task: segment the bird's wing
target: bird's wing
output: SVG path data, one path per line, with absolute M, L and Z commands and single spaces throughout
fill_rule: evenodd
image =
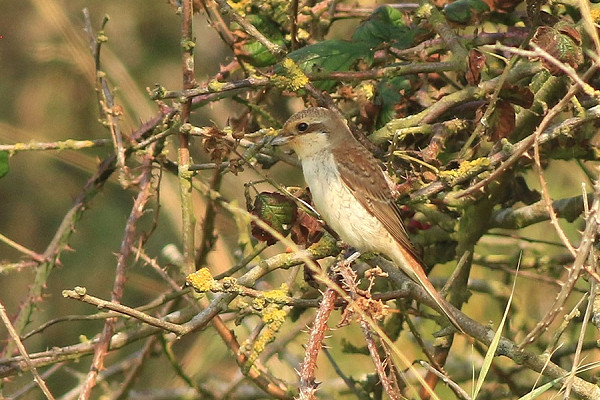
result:
M 401 218 L 398 205 L 394 202 L 391 190 L 382 170 L 376 160 L 368 150 L 361 145 L 354 146 L 344 146 L 333 151 L 334 158 L 337 163 L 342 180 L 364 207 L 382 223 L 392 236 L 407 249 L 418 260 L 420 259 L 409 238 Z

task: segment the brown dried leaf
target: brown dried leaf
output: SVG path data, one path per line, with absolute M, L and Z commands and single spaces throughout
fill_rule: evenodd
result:
M 293 242 L 299 245 L 309 245 L 318 241 L 323 233 L 323 228 L 319 220 L 301 209 L 297 209 L 297 216 L 294 224 L 291 229 L 291 238 Z
M 503 138 L 509 137 L 513 131 L 515 126 L 515 112 L 513 106 L 507 101 L 503 100 L 499 100 L 489 118 L 486 122 L 486 131 L 490 138 L 490 141 L 495 142 Z M 476 113 L 476 123 L 479 123 L 487 108 L 487 104 L 478 109 Z
M 471 85 L 476 85 L 480 82 L 481 78 L 481 72 L 485 66 L 486 56 L 477 49 L 471 49 L 468 57 L 467 64 L 467 68 L 465 76 L 467 81 Z
M 534 96 L 532 92 L 529 87 L 524 87 L 505 82 L 502 87 L 499 94 L 500 98 L 509 102 L 516 105 L 529 109 L 532 105 L 534 100 Z
M 203 132 L 204 138 L 202 142 L 204 149 L 209 155 L 212 161 L 220 162 L 221 161 L 228 157 L 235 147 L 233 143 L 225 138 L 227 134 L 218 128 L 213 126 Z
M 503 13 L 508 13 L 513 11 L 516 6 L 520 4 L 524 0 L 483 0 L 489 7 L 491 12 L 492 11 Z

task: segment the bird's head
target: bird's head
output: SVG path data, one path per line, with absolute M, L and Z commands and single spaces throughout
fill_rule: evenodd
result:
M 329 149 L 345 138 L 348 140 L 354 140 L 345 121 L 336 113 L 325 108 L 315 107 L 303 110 L 291 116 L 286 122 L 280 133 L 270 143 L 274 145 L 284 145 L 295 151 L 300 159 L 313 155 L 318 152 Z

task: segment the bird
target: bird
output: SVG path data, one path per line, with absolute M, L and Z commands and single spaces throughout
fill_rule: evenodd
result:
M 428 279 L 418 255 L 408 236 L 387 177 L 374 156 L 354 137 L 341 113 L 320 107 L 311 107 L 293 114 L 285 123 L 279 134 L 270 143 L 293 150 L 300 160 L 305 180 L 310 190 L 313 202 L 322 219 L 334 230 L 345 243 L 361 252 L 376 252 L 386 255 L 410 278 L 422 287 L 435 302 L 442 313 L 459 332 L 464 332 L 447 303 Z

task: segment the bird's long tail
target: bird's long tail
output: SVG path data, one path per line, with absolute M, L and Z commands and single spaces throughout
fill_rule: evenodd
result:
M 399 253 L 393 260 L 407 276 L 417 283 L 422 286 L 425 290 L 435 302 L 439 309 L 459 332 L 465 333 L 458 322 L 450 306 L 442 297 L 429 280 L 423 269 L 421 262 L 413 255 L 408 251 L 400 246 L 398 246 Z

